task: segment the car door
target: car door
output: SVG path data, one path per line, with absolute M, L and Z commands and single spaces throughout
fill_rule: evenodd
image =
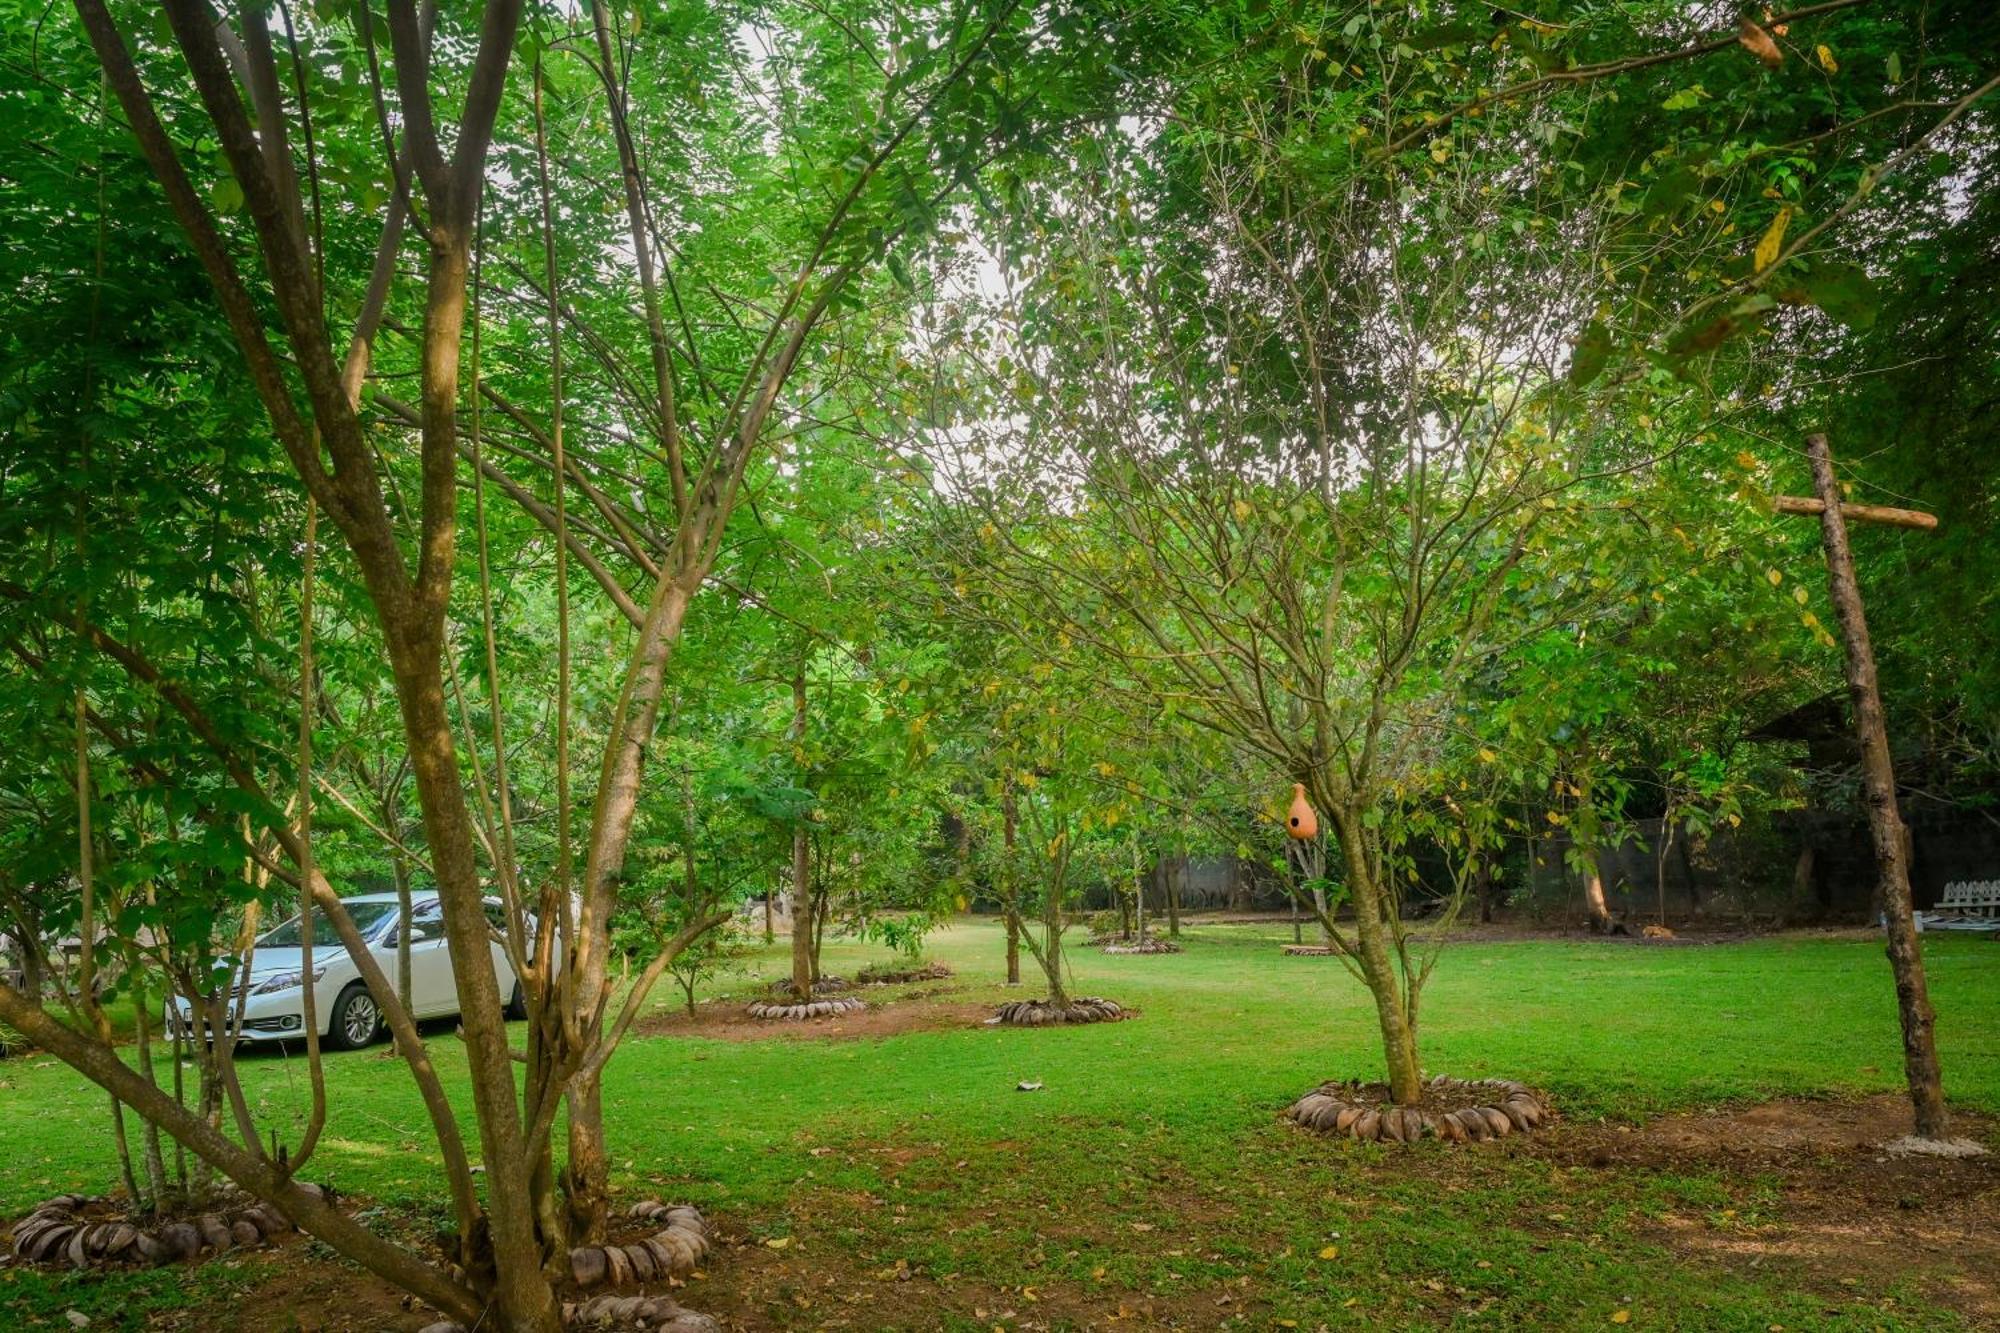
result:
M 434 900 L 415 906 L 411 920 L 411 977 L 412 1003 L 418 1016 L 430 1017 L 456 1012 L 457 1006 L 454 976 L 438 903 Z

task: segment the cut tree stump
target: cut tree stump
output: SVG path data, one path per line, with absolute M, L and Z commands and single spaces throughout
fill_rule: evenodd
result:
M 1546 1096 L 1512 1080 L 1461 1080 L 1439 1075 L 1424 1082 L 1422 1100 L 1414 1106 L 1395 1106 L 1386 1084 L 1330 1081 L 1309 1092 L 1282 1112 L 1284 1117 L 1311 1131 L 1362 1140 L 1412 1143 L 1429 1136 L 1456 1143 L 1484 1141 L 1532 1131 L 1554 1118 Z

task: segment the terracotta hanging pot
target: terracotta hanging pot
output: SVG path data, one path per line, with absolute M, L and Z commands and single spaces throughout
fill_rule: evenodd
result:
M 1316 813 L 1306 796 L 1303 784 L 1294 784 L 1294 794 L 1287 817 L 1287 831 L 1295 839 L 1310 839 L 1318 836 L 1319 828 Z

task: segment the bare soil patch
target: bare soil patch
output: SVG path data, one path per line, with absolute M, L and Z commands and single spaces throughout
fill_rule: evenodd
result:
M 1654 1224 L 1657 1239 L 1694 1258 L 1729 1268 L 1783 1264 L 1795 1269 L 1802 1285 L 1823 1289 L 1837 1299 L 1855 1286 L 1878 1290 L 1912 1279 L 1938 1299 L 1981 1320 L 2000 1322 L 2000 1161 L 1993 1156 L 1950 1158 L 1892 1155 L 1884 1146 L 1909 1130 L 1912 1109 L 1901 1094 L 1852 1101 L 1782 1100 L 1742 1108 L 1666 1116 L 1639 1127 L 1571 1124 L 1554 1133 L 1510 1141 L 1511 1149 L 1572 1167 L 1698 1174 L 1713 1172 L 1740 1183 L 1754 1183 L 1771 1207 L 1720 1210 L 1701 1217 L 1678 1211 Z M 2000 1129 L 1991 1117 L 1956 1111 L 1953 1132 L 1991 1143 Z

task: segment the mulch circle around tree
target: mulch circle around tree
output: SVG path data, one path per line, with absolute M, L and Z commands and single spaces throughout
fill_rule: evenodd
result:
M 854 996 L 835 996 L 831 998 L 802 1002 L 787 1000 L 755 1001 L 748 1006 L 747 1012 L 753 1018 L 777 1021 L 798 1021 L 847 1013 L 867 1008 L 866 1002 Z
M 1282 952 L 1288 956 L 1301 956 L 1320 957 L 1335 956 L 1338 951 L 1331 946 L 1323 945 L 1289 944 L 1284 946 Z
M 875 965 L 865 968 L 856 976 L 857 983 L 863 985 L 889 985 L 947 979 L 954 975 L 953 970 L 944 963 L 933 962 L 915 966 L 906 967 Z
M 257 1245 L 269 1237 L 294 1231 L 292 1224 L 274 1206 L 231 1191 L 221 1196 L 215 1208 L 177 1218 L 136 1220 L 116 1201 L 105 1197 L 68 1194 L 46 1200 L 13 1227 L 12 1249 L 16 1257 L 29 1263 L 72 1266 L 79 1269 L 124 1264 L 160 1265 Z M 328 1199 L 332 1194 L 320 1186 L 302 1183 L 300 1187 Z
M 1077 997 L 1062 1006 L 1043 999 L 1014 1001 L 1001 1006 L 989 1024 L 1031 1026 L 1095 1023 L 1124 1020 L 1133 1014 L 1112 1001 L 1097 997 Z
M 1328 1081 L 1301 1098 L 1281 1114 L 1301 1126 L 1325 1134 L 1374 1141 L 1412 1142 L 1427 1136 L 1454 1142 L 1483 1141 L 1528 1132 L 1552 1120 L 1554 1114 L 1544 1095 L 1510 1079 L 1462 1080 L 1439 1075 L 1424 1082 L 1422 1099 L 1414 1106 L 1395 1106 L 1386 1084 Z
M 1102 947 L 1102 952 L 1109 955 L 1145 955 L 1174 954 L 1182 952 L 1182 946 L 1167 939 L 1149 937 L 1142 940 L 1134 939 L 1130 940 L 1114 939 Z

